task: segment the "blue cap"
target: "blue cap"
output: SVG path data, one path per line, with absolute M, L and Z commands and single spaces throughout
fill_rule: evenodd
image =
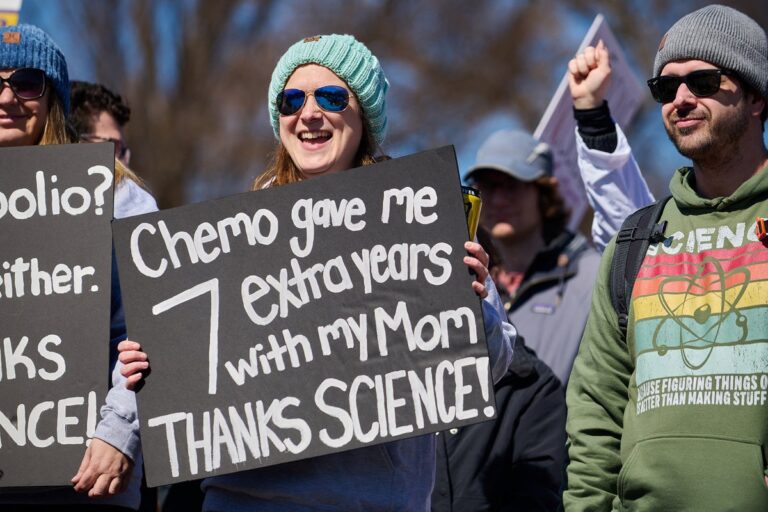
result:
M 70 88 L 66 61 L 62 52 L 58 46 L 47 33 L 35 26 L 26 24 L 0 27 L 0 69 L 29 68 L 34 68 L 42 70 L 53 85 L 54 90 L 62 104 L 66 115 L 69 111 L 70 95 Z
M 478 151 L 475 164 L 468 171 L 465 178 L 472 179 L 479 170 L 494 170 L 502 172 L 521 181 L 528 182 L 533 181 L 543 176 L 551 176 L 553 172 L 553 159 L 552 152 L 548 144 L 539 141 L 526 132 L 517 130 L 499 130 L 493 134 L 483 143 Z

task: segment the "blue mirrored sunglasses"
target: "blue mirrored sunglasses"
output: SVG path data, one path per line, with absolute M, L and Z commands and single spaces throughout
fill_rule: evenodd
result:
M 349 104 L 349 91 L 342 86 L 328 85 L 315 89 L 314 91 L 308 92 L 298 89 L 285 89 L 278 94 L 276 99 L 277 109 L 281 115 L 286 116 L 292 115 L 301 110 L 305 103 L 307 96 L 314 96 L 316 102 L 322 110 L 330 112 L 340 112 L 346 109 Z

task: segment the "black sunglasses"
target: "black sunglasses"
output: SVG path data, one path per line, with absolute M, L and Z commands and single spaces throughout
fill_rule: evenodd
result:
M 342 86 L 328 85 L 316 89 L 312 92 L 308 92 L 298 89 L 285 89 L 278 94 L 276 99 L 277 109 L 281 115 L 286 116 L 292 115 L 299 111 L 304 106 L 307 96 L 314 96 L 316 102 L 321 109 L 330 112 L 340 112 L 346 109 L 349 103 L 349 91 Z
M 694 71 L 684 76 L 663 75 L 652 78 L 647 81 L 649 87 L 654 100 L 660 103 L 667 103 L 673 101 L 681 84 L 685 83 L 689 90 L 698 97 L 705 97 L 713 95 L 720 90 L 722 75 L 733 76 L 733 72 L 722 69 L 706 69 Z
M 15 95 L 20 99 L 25 100 L 30 100 L 40 98 L 45 94 L 46 86 L 46 78 L 45 74 L 42 70 L 34 68 L 21 68 L 12 72 L 8 78 L 4 78 L 0 77 L 0 93 L 2 90 L 2 85 L 7 84 Z

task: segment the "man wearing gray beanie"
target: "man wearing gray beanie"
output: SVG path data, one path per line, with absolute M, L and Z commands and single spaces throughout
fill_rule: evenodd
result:
M 664 510 L 685 511 L 768 511 L 768 334 L 768 235 L 765 228 L 768 211 L 768 153 L 763 140 L 768 92 L 768 38 L 764 29 L 743 13 L 721 5 L 709 5 L 679 19 L 661 39 L 648 85 L 655 100 L 660 103 L 665 130 L 679 152 L 693 163 L 676 171 L 670 183 L 671 200 L 663 202 L 655 237 L 645 225 L 632 231 L 624 230 L 606 247 L 593 297 L 590 315 L 567 391 L 569 448 L 568 487 L 564 497 L 565 511 L 629 511 Z M 629 265 L 612 274 L 612 259 L 637 238 L 651 239 L 633 286 L 628 287 L 629 313 L 621 324 L 611 297 L 611 288 L 625 286 Z

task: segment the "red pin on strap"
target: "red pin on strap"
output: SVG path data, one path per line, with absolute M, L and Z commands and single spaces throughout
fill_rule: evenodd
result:
M 767 225 L 768 223 L 768 219 L 760 217 L 756 217 L 756 226 L 755 230 L 758 240 L 768 240 L 768 229 Z

